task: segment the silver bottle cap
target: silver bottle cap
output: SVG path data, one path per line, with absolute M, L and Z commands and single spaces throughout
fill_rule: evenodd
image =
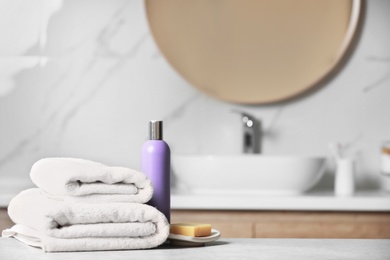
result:
M 163 138 L 163 121 L 155 120 L 151 120 L 149 123 L 149 136 L 150 140 L 162 140 Z

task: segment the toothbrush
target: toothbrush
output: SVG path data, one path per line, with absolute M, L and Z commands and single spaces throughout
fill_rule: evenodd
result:
M 335 158 L 337 160 L 341 159 L 343 157 L 342 154 L 342 145 L 340 143 L 336 142 L 331 142 L 333 143 L 329 143 L 328 146 L 332 154 Z

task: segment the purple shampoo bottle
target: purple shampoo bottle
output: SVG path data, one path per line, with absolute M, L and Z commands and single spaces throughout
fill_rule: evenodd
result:
M 154 188 L 154 193 L 152 199 L 147 203 L 150 205 L 155 207 L 164 214 L 170 224 L 170 149 L 166 142 L 163 139 L 163 121 L 149 121 L 149 132 L 150 140 L 146 141 L 142 148 L 142 170 L 144 174 L 146 174 L 151 181 Z

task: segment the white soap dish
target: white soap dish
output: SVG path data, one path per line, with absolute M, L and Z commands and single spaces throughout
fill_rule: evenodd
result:
M 204 246 L 205 244 L 206 243 L 218 240 L 219 239 L 221 235 L 219 231 L 215 229 L 211 229 L 211 235 L 203 237 L 197 237 L 187 236 L 174 234 L 170 233 L 168 239 L 170 240 L 170 244 L 174 246 L 193 246 L 191 247 L 198 246 Z

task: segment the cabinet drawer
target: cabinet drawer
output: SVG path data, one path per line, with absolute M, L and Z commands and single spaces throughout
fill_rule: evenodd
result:
M 172 211 L 171 216 L 171 222 L 174 223 L 187 222 L 204 223 L 211 224 L 213 229 L 214 228 L 221 232 L 221 237 L 226 238 L 250 238 L 254 237 L 253 227 L 253 222 L 249 221 L 237 221 L 237 214 L 231 212 L 227 214 L 222 213 L 224 212 L 210 211 Z
M 222 211 L 174 210 L 172 213 L 172 222 L 187 222 L 210 223 L 215 228 L 221 231 L 222 237 L 253 238 L 390 238 L 390 213 L 386 212 L 319 212 L 289 211 Z
M 284 222 L 271 222 L 255 223 L 255 237 L 258 238 L 390 238 L 390 224 L 370 222 L 359 223 L 341 222 L 318 222 L 314 221 L 310 222 L 305 222 L 288 221 Z

